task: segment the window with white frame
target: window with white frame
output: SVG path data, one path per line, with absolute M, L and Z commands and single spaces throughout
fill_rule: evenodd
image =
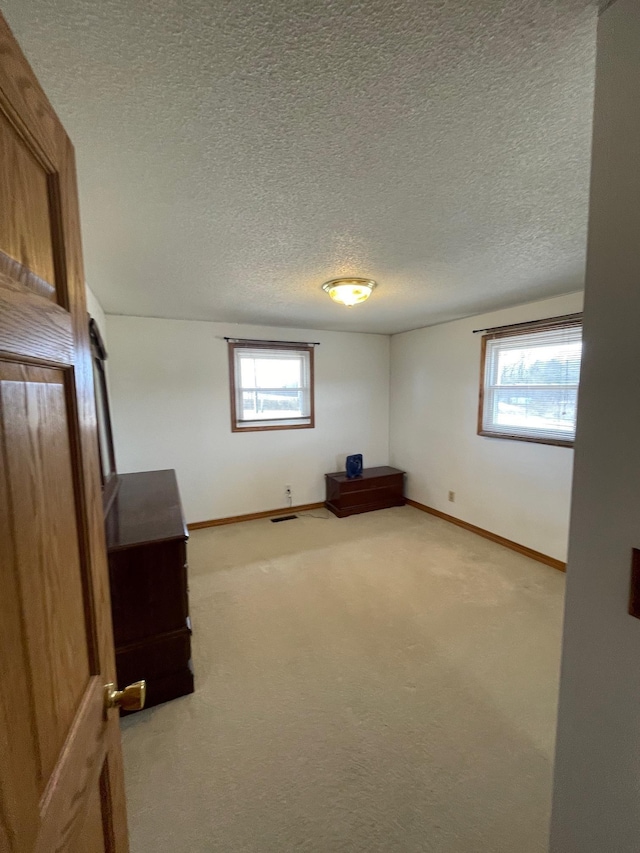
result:
M 479 419 L 478 430 L 479 435 L 570 446 L 574 444 L 582 346 L 582 319 L 580 314 L 516 328 L 490 331 L 483 336 Z
M 314 386 L 313 382 L 314 350 L 312 345 L 247 341 L 229 341 L 229 351 L 232 431 L 250 431 L 276 429 L 314 428 Z

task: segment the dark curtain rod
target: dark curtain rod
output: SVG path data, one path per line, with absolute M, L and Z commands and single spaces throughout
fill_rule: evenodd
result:
M 264 344 L 279 344 L 291 346 L 319 346 L 320 342 L 285 341 L 257 339 L 245 339 L 225 336 L 224 340 L 228 342 L 241 343 Z
M 556 325 L 560 326 L 578 324 L 582 319 L 583 314 L 579 312 L 572 314 L 559 316 L 535 321 L 531 321 L 483 329 L 473 330 L 473 334 L 484 332 L 499 332 L 511 329 L 515 329 L 534 328 L 541 325 L 547 325 L 551 326 Z

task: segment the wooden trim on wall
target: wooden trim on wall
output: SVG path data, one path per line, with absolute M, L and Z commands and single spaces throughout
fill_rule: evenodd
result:
M 483 331 L 485 337 L 492 339 L 504 337 L 513 337 L 528 334 L 533 331 L 539 332 L 546 331 L 553 329 L 573 327 L 574 326 L 582 326 L 583 320 L 583 312 L 577 312 L 570 314 L 544 319 L 491 328 L 483 330 L 475 330 L 474 333 Z
M 238 342 L 234 339 L 228 341 L 229 377 L 230 398 L 231 432 L 236 433 L 296 429 L 315 429 L 315 386 L 314 345 L 302 343 L 297 344 L 293 342 L 280 344 L 269 341 L 246 341 Z M 307 423 L 302 424 L 280 423 L 275 419 L 250 427 L 238 426 L 236 403 L 235 354 L 235 349 L 254 349 L 258 347 L 268 350 L 278 350 L 289 349 L 297 351 L 305 351 L 309 353 L 309 378 L 310 412 Z M 296 420 L 294 417 L 288 420 Z
M 485 334 L 481 340 L 480 374 L 479 399 L 477 426 L 477 434 L 481 436 L 483 429 L 484 400 L 485 392 L 485 381 L 486 359 L 487 337 Z
M 283 515 L 294 514 L 317 509 L 324 508 L 324 502 L 313 503 L 282 508 L 241 515 L 208 520 L 187 524 L 187 529 L 190 531 L 212 527 L 279 516 Z
M 527 547 L 458 518 L 427 506 L 414 500 L 407 498 L 406 504 L 424 512 L 435 516 L 512 550 L 532 559 L 566 573 L 566 563 Z
M 451 523 L 539 562 L 563 572 L 566 572 L 566 563 L 522 545 L 492 532 L 408 498 L 406 504 Z M 298 513 L 325 508 L 325 502 L 313 503 L 258 512 L 191 523 L 187 525 L 189 531 L 278 516 Z
M 546 438 L 537 438 L 515 434 L 498 432 L 494 432 L 486 430 L 478 429 L 477 434 L 484 437 L 506 439 L 562 447 L 567 447 L 574 448 L 575 441 Z

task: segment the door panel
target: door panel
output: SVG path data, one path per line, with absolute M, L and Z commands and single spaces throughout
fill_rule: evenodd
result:
M 104 685 L 116 679 L 101 494 L 91 352 L 89 345 L 73 148 L 0 14 L 0 808 L 0 851 L 11 853 L 128 853 L 122 762 L 117 709 L 105 710 Z
M 33 849 L 38 831 L 37 815 L 40 795 L 41 765 L 35 737 L 35 717 L 31 703 L 31 688 L 25 643 L 15 641 L 22 636 L 22 619 L 17 569 L 9 559 L 4 544 L 10 542 L 11 528 L 9 520 L 9 480 L 3 476 L 0 480 L 0 540 L 3 544 L 0 554 L 0 672 L 3 684 L 7 684 L 9 689 L 0 689 L 0 850 L 15 853 L 26 853 Z M 6 471 L 7 462 L 4 446 L 0 444 L 0 471 Z
M 0 439 L 6 452 L 6 469 L 11 484 L 9 512 L 12 528 L 8 544 L 9 558 L 17 569 L 23 618 L 23 642 L 30 673 L 37 674 L 32 683 L 32 697 L 41 769 L 40 794 L 53 770 L 89 681 L 89 646 L 85 622 L 85 607 L 76 519 L 76 500 L 64 371 L 0 362 Z
M 32 358 L 59 364 L 72 364 L 74 359 L 73 319 L 68 312 L 48 299 L 33 293 L 41 280 L 25 273 L 25 268 L 0 252 L 0 351 L 18 356 L 27 352 Z
M 6 119 L 2 117 L 0 121 L 0 150 L 4 153 L 0 162 L 0 250 L 52 288 L 42 287 L 43 295 L 54 295 L 55 285 L 54 255 L 52 241 L 52 223 L 50 218 L 49 183 L 47 174 Z
M 89 800 L 87 816 L 79 834 L 70 847 L 70 853 L 86 853 L 86 851 L 95 851 L 95 853 L 105 853 L 105 845 L 100 794 L 100 788 L 94 788 L 91 793 Z

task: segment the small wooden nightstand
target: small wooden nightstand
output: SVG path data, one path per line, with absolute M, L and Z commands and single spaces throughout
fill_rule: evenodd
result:
M 356 514 L 405 504 L 404 489 L 404 471 L 386 466 L 363 469 L 362 476 L 348 480 L 345 472 L 326 474 L 326 497 L 325 506 L 340 518 Z

